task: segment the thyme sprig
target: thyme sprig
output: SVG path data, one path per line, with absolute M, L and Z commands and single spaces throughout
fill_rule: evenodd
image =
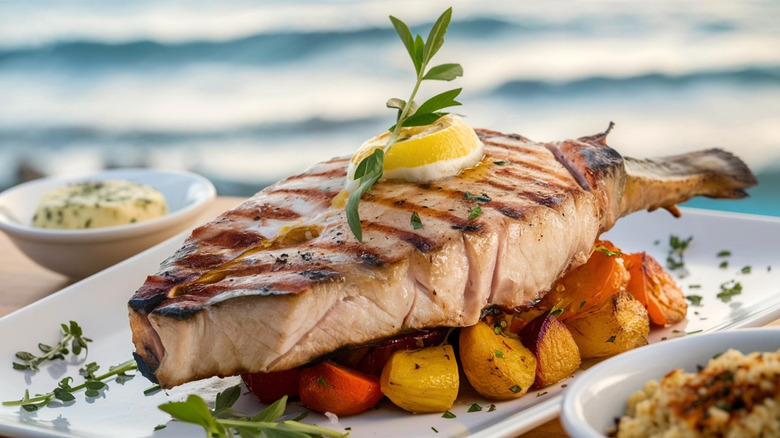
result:
M 215 408 L 211 411 L 203 399 L 196 395 L 189 395 L 185 401 L 161 404 L 159 408 L 179 421 L 196 424 L 204 428 L 207 438 L 231 438 L 237 435 L 248 438 L 272 437 L 277 438 L 328 437 L 344 437 L 348 435 L 325 428 L 292 420 L 278 421 L 283 416 L 286 409 L 287 396 L 283 397 L 252 417 L 247 416 L 231 407 L 240 396 L 240 385 L 236 385 L 217 395 Z
M 25 410 L 31 412 L 47 405 L 55 399 L 65 403 L 75 400 L 74 393 L 85 389 L 85 397 L 94 398 L 100 396 L 100 390 L 107 386 L 106 381 L 114 376 L 117 383 L 122 383 L 133 378 L 135 374 L 127 374 L 137 369 L 136 361 L 132 359 L 111 367 L 108 372 L 98 375 L 99 365 L 93 362 L 82 367 L 79 372 L 85 379 L 84 383 L 72 387 L 73 377 L 68 376 L 59 381 L 58 386 L 50 392 L 42 394 L 37 394 L 33 397 L 29 395 L 29 390 L 25 390 L 24 397 L 19 400 L 2 402 L 2 406 L 20 406 Z
M 432 97 L 419 106 L 414 101 L 423 81 L 428 80 L 451 81 L 464 74 L 460 64 L 449 63 L 427 68 L 430 61 L 443 45 L 445 35 L 451 19 L 452 8 L 448 8 L 436 21 L 431 29 L 425 42 L 420 35 L 413 36 L 408 26 L 398 18 L 390 16 L 390 20 L 404 45 L 413 63 L 416 74 L 416 82 L 410 97 L 406 100 L 395 98 L 389 99 L 386 104 L 388 108 L 397 110 L 396 123 L 388 129 L 391 133 L 383 149 L 377 148 L 356 166 L 353 180 L 359 181 L 358 187 L 350 194 L 345 209 L 350 229 L 358 241 L 362 242 L 362 228 L 359 212 L 359 202 L 363 195 L 372 189 L 375 183 L 380 180 L 383 174 L 384 158 L 390 147 L 397 142 L 403 127 L 422 126 L 433 124 L 440 118 L 448 114 L 440 110 L 461 104 L 454 99 L 460 94 L 462 89 L 455 89 L 444 92 Z
M 77 356 L 83 351 L 88 353 L 88 343 L 93 341 L 91 339 L 84 336 L 82 328 L 74 321 L 69 321 L 69 324 L 61 324 L 62 337 L 58 343 L 53 347 L 43 343 L 38 343 L 38 348 L 42 353 L 40 356 L 26 351 L 19 351 L 14 356 L 21 361 L 21 363 L 15 362 L 12 363 L 13 368 L 19 370 L 39 370 L 38 366 L 42 363 L 48 360 L 64 360 L 66 355 L 71 352 Z

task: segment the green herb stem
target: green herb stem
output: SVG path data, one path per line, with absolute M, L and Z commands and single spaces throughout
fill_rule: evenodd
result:
M 87 388 L 89 384 L 98 381 L 102 381 L 110 377 L 120 375 L 126 372 L 136 370 L 138 365 L 135 360 L 131 359 L 114 367 L 108 372 L 94 377 L 77 386 L 63 388 L 61 387 L 57 389 L 70 393 L 73 393 Z M 2 402 L 2 406 L 17 406 L 34 405 L 38 407 L 48 404 L 55 396 L 55 391 L 44 394 L 39 394 L 31 398 L 29 396 L 28 391 L 25 391 L 25 397 L 20 400 Z

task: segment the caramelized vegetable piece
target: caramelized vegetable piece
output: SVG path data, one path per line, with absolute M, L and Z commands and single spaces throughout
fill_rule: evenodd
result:
M 388 360 L 394 351 L 415 349 L 442 344 L 449 332 L 449 328 L 445 327 L 424 329 L 415 332 L 405 333 L 372 345 L 356 348 L 342 352 L 331 358 L 335 362 L 370 375 L 380 376 Z
M 687 312 L 687 302 L 682 291 L 674 280 L 654 258 L 643 252 L 626 256 L 626 265 L 631 276 L 627 289 L 636 299 L 646 306 L 651 322 L 660 325 L 673 324 L 684 319 Z
M 247 387 L 258 400 L 263 403 L 268 404 L 272 403 L 284 396 L 293 397 L 298 397 L 299 390 L 300 371 L 297 369 L 293 369 L 284 371 L 268 373 L 247 373 L 240 375 Z
M 609 357 L 647 344 L 647 337 L 649 333 L 649 318 L 644 306 L 630 294 L 624 291 L 614 295 L 598 306 L 587 310 L 567 320 L 566 324 L 578 346 L 582 358 L 588 358 Z
M 320 412 L 330 412 L 340 416 L 354 415 L 362 412 L 376 405 L 383 396 L 378 378 L 328 362 L 322 362 L 312 367 L 304 368 L 301 372 L 299 391 L 301 400 L 310 408 Z
M 520 333 L 521 342 L 535 355 L 537 361 L 535 387 L 544 387 L 555 383 L 569 376 L 579 368 L 581 361 L 579 349 L 572 335 L 564 324 L 553 315 L 548 313 L 540 316 L 531 321 Z
M 384 367 L 381 378 L 381 388 L 383 393 L 394 403 L 401 408 L 415 413 L 442 412 L 448 410 L 453 404 L 458 395 L 459 383 L 459 373 L 455 354 L 451 345 L 445 345 L 414 350 L 401 350 L 394 352 Z
M 523 345 L 519 340 L 496 333 L 493 327 L 482 321 L 475 325 L 462 329 L 460 335 L 460 357 L 464 372 L 472 386 L 477 392 L 486 397 L 496 399 L 510 399 L 517 398 L 526 393 L 536 379 L 536 359 L 530 350 Z
M 597 241 L 594 246 L 604 250 L 596 249 L 585 264 L 572 270 L 559 279 L 536 307 L 546 313 L 554 308 L 565 310 L 557 316 L 560 321 L 565 321 L 579 313 L 597 306 L 618 292 L 624 290 L 629 279 L 628 272 L 623 263 L 623 256 L 618 248 L 608 241 Z M 616 254 L 607 255 L 604 251 Z

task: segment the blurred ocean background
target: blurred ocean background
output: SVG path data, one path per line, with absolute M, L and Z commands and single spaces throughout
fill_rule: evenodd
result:
M 461 112 L 473 126 L 520 133 L 535 140 L 558 140 L 602 132 L 611 120 L 617 124 L 608 141 L 623 154 L 642 158 L 719 146 L 743 157 L 759 175 L 760 184 L 747 202 L 693 200 L 695 206 L 780 215 L 780 2 L 596 2 L 284 1 L 262 2 L 58 1 L 0 1 L 0 189 L 43 175 L 78 173 L 109 167 L 144 166 L 195 170 L 213 180 L 222 195 L 250 195 L 269 183 L 301 171 L 317 161 L 348 153 L 392 123 L 395 114 L 383 105 L 389 97 L 406 98 L 413 83 L 412 63 L 386 17 L 391 13 L 410 24 L 414 32 L 426 34 L 433 20 L 450 4 L 454 7 L 453 22 L 437 62 L 461 62 L 466 74 L 453 84 L 424 84 L 422 99 L 451 86 L 463 86 Z

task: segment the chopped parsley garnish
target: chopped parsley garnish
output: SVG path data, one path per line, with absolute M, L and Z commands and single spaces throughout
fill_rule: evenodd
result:
M 513 385 L 513 386 L 509 388 L 510 391 L 516 394 L 522 391 L 522 389 L 521 387 L 517 385 Z
M 599 245 L 595 246 L 594 250 L 599 251 L 610 257 L 620 255 L 622 254 L 621 251 L 613 251 L 603 246 Z
M 752 269 L 751 266 L 745 266 L 741 269 L 741 273 L 744 274 L 750 274 Z
M 730 301 L 732 297 L 741 294 L 742 290 L 742 286 L 740 282 L 736 282 L 732 281 L 724 283 L 720 285 L 721 291 L 717 294 L 717 298 L 718 298 L 725 303 Z
M 726 261 L 724 261 L 720 263 L 719 267 L 722 269 L 726 269 L 728 266 L 728 262 Z
M 483 212 L 480 206 L 479 205 L 469 210 L 470 213 L 468 217 L 469 220 L 473 220 L 480 216 Z
M 157 424 L 159 425 L 155 426 L 153 430 L 156 431 L 158 431 L 164 429 L 166 426 L 166 424 Z
M 498 161 L 494 161 L 492 162 L 496 165 L 502 166 L 508 164 L 509 162 L 504 160 L 500 160 Z
M 466 200 L 470 200 L 475 201 L 481 203 L 486 203 L 491 201 L 491 199 L 488 195 L 484 193 L 480 196 L 475 196 L 468 192 L 464 192 L 464 197 Z
M 726 257 L 731 256 L 731 252 L 728 250 L 723 250 L 717 253 L 717 257 Z
M 616 338 L 616 336 L 614 335 L 610 337 L 605 341 L 608 343 L 614 343 L 614 342 Z
M 682 239 L 675 235 L 670 235 L 669 243 L 670 249 L 666 260 L 668 269 L 673 270 L 679 269 L 684 267 L 684 252 L 688 247 L 694 236 L 690 236 L 686 239 Z
M 320 385 L 327 386 L 333 388 L 333 386 L 326 381 L 323 377 L 319 377 L 317 381 Z
M 417 212 L 412 212 L 411 217 L 411 224 L 415 230 L 423 228 L 423 225 L 421 220 Z
M 486 412 L 492 412 L 496 410 L 496 408 L 495 404 L 490 404 L 488 408 L 488 411 Z
M 565 309 L 563 308 L 557 308 L 554 304 L 552 308 L 549 312 L 549 315 L 555 316 L 559 315 L 563 313 Z
M 502 351 L 498 350 L 494 350 L 494 355 L 499 358 L 504 358 L 504 355 Z
M 451 412 L 448 410 L 444 412 L 441 417 L 444 418 L 449 419 L 456 418 L 456 415 Z
M 437 429 L 436 428 L 432 426 L 431 428 L 435 433 L 439 433 Z
M 700 289 L 702 286 L 699 284 L 692 284 L 688 286 L 690 289 Z
M 478 404 L 476 403 L 472 403 L 468 409 L 467 412 L 471 413 L 472 412 L 477 412 L 482 411 L 483 408 Z
M 701 303 L 703 297 L 699 295 L 689 295 L 684 297 L 690 301 L 692 305 L 699 306 Z
M 580 308 L 582 308 L 586 303 L 587 302 L 583 300 L 580 304 L 579 307 Z

